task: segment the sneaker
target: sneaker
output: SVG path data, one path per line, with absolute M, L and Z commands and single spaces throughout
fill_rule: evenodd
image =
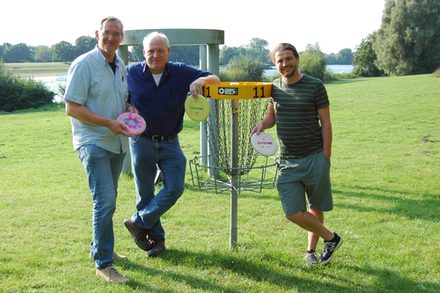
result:
M 127 260 L 128 258 L 127 256 L 123 255 L 119 255 L 118 253 L 114 252 L 113 253 L 113 257 L 112 255 L 113 260 Z M 89 255 L 91 259 L 92 258 L 93 258 L 92 252 L 91 251 Z
M 123 276 L 117 271 L 115 267 L 111 265 L 102 269 L 97 269 L 96 272 L 96 276 L 97 276 L 102 278 L 108 282 L 118 284 L 125 284 L 129 282 L 129 280 Z
M 126 260 L 129 258 L 125 255 L 121 255 L 115 252 L 113 252 L 113 260 Z
M 147 252 L 148 257 L 157 257 L 159 256 L 166 250 L 165 245 L 165 239 L 152 239 L 150 240 L 151 250 L 150 248 Z
M 320 259 L 316 252 L 314 251 L 307 251 L 305 256 L 304 259 L 306 260 L 307 264 L 311 265 L 315 265 L 319 264 L 320 260 Z
M 147 239 L 148 230 L 139 227 L 135 225 L 135 224 L 131 219 L 127 219 L 124 223 L 124 224 L 127 229 L 131 234 L 136 245 L 140 248 L 145 251 L 147 251 L 152 248 L 151 247 L 150 243 Z
M 327 264 L 331 260 L 333 256 L 335 251 L 341 246 L 343 242 L 343 238 L 341 237 L 336 233 L 334 233 L 335 236 L 333 240 L 329 241 L 324 241 L 324 247 L 323 252 L 320 257 L 321 261 L 323 264 Z

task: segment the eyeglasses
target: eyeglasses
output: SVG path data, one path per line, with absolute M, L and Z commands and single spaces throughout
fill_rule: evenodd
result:
M 115 32 L 105 31 L 102 32 L 101 30 L 101 35 L 104 37 L 110 37 L 119 38 L 123 35 L 119 32 Z

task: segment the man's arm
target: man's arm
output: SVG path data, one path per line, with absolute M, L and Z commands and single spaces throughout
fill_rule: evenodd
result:
M 85 106 L 68 100 L 66 100 L 66 114 L 72 117 L 85 123 L 102 126 L 106 127 L 112 131 L 112 133 L 116 135 L 121 134 L 126 136 L 130 136 L 128 132 L 128 128 L 121 122 L 116 120 L 112 120 L 104 117 L 92 112 Z
M 203 94 L 203 86 L 206 85 L 212 84 L 216 84 L 220 83 L 220 79 L 215 75 L 209 75 L 205 77 L 200 77 L 190 84 L 190 91 L 193 97 L 197 98 L 198 96 Z
M 274 105 L 271 101 L 268 105 L 268 111 L 264 118 L 252 129 L 251 134 L 263 132 L 264 130 L 272 127 L 275 125 L 276 121 L 274 106 Z
M 332 141 L 332 127 L 330 117 L 330 112 L 329 107 L 325 107 L 325 108 L 318 109 L 318 113 L 321 125 L 321 129 L 323 140 L 323 150 L 325 155 L 330 159 L 331 155 Z

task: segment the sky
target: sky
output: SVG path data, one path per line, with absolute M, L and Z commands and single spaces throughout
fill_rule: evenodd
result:
M 73 44 L 79 36 L 93 36 L 99 25 L 100 20 L 109 15 L 118 17 L 124 24 L 124 30 L 188 28 L 224 30 L 225 45 L 229 47 L 246 46 L 253 37 L 265 40 L 269 43 L 268 50 L 281 42 L 288 42 L 296 46 L 299 51 L 303 51 L 308 44 L 317 44 L 324 53 L 338 53 L 341 49 L 349 48 L 354 51 L 364 38 L 380 28 L 385 0 L 277 0 L 273 1 L 255 0 L 224 0 L 220 1 L 198 0 L 168 0 L 164 1 L 138 0 L 78 0 L 68 1 L 46 0 L 6 0 L 0 4 L 1 10 L 0 25 L 3 29 L 0 35 L 0 44 L 9 43 L 13 45 L 23 43 L 32 46 L 45 45 L 50 46 L 65 40 Z

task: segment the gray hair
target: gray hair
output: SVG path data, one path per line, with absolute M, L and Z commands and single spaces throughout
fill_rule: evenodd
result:
M 169 40 L 167 36 L 163 33 L 155 31 L 156 32 L 152 32 L 145 36 L 143 40 L 143 48 L 147 48 L 148 47 L 150 42 L 155 39 L 160 39 L 165 41 L 167 48 L 170 48 Z
M 103 18 L 100 23 L 100 30 L 104 29 L 105 23 L 110 21 L 118 23 L 119 27 L 120 26 L 122 33 L 123 31 L 123 24 L 121 20 L 113 16 L 110 16 Z

